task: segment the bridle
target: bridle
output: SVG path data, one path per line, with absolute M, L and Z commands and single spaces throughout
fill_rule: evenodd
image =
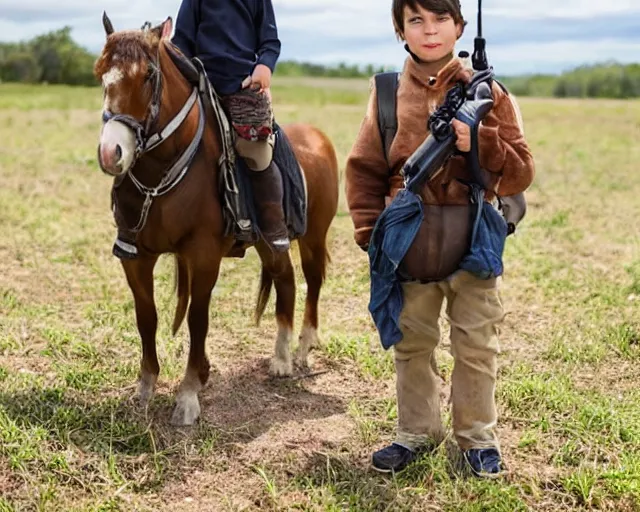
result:
M 205 125 L 205 110 L 198 87 L 194 86 L 191 94 L 177 115 L 160 131 L 154 131 L 157 125 L 160 112 L 163 86 L 163 77 L 159 62 L 159 50 L 157 61 L 149 60 L 149 76 L 152 82 L 152 96 L 146 112 L 145 119 L 141 122 L 132 116 L 125 114 L 114 114 L 106 110 L 102 114 L 103 125 L 109 122 L 121 122 L 135 134 L 136 146 L 133 160 L 129 169 L 117 178 L 114 186 L 114 190 L 120 186 L 124 180 L 128 176 L 141 194 L 145 196 L 144 202 L 138 224 L 129 231 L 136 234 L 144 228 L 153 198 L 165 194 L 174 188 L 184 177 L 189 169 L 203 136 Z M 163 173 L 160 181 L 156 186 L 150 187 L 140 182 L 133 172 L 138 161 L 147 153 L 158 147 L 180 127 L 191 111 L 197 101 L 199 111 L 199 121 L 195 137 L 174 163 Z M 99 150 L 98 157 L 100 162 Z

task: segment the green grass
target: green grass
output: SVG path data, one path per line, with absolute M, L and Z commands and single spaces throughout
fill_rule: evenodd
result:
M 96 169 L 95 150 L 100 123 L 101 94 L 99 89 L 0 85 L 1 139 L 0 240 L 0 511 L 233 510 L 413 510 L 492 511 L 595 509 L 618 511 L 640 510 L 640 397 L 638 390 L 640 350 L 640 256 L 635 219 L 640 216 L 640 176 L 634 163 L 640 160 L 640 103 L 520 99 L 528 139 L 536 156 L 537 177 L 529 193 L 529 214 L 506 249 L 502 295 L 508 313 L 500 333 L 502 347 L 497 393 L 500 438 L 509 472 L 500 482 L 482 482 L 468 477 L 451 436 L 398 477 L 383 477 L 369 470 L 370 454 L 393 438 L 396 422 L 393 352 L 382 351 L 367 308 L 369 287 L 366 255 L 353 244 L 352 227 L 343 197 L 330 233 L 332 260 L 320 303 L 322 348 L 313 354 L 317 376 L 295 380 L 269 380 L 266 369 L 275 339 L 273 300 L 260 327 L 251 322 L 260 269 L 256 253 L 224 262 L 212 301 L 207 351 L 212 363 L 212 379 L 202 394 L 202 420 L 192 429 L 176 429 L 168 424 L 177 384 L 183 373 L 188 346 L 187 328 L 171 337 L 173 268 L 170 258 L 162 258 L 156 270 L 156 299 L 159 310 L 158 347 L 161 369 L 157 395 L 145 411 L 132 400 L 141 354 L 132 301 L 119 264 L 110 254 L 114 231 L 109 205 L 109 180 Z M 364 114 L 368 91 L 367 80 L 298 79 L 277 79 L 273 89 L 278 120 L 315 123 L 332 138 L 343 166 Z M 453 362 L 444 341 L 437 354 L 441 370 L 448 386 Z M 297 326 L 301 326 L 304 286 L 297 295 Z M 450 432 L 450 408 L 443 400 L 443 421 Z

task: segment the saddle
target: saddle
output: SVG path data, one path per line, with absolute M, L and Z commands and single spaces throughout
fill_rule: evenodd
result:
M 211 106 L 220 130 L 222 153 L 218 163 L 220 172 L 218 182 L 225 228 L 225 236 L 232 236 L 237 241 L 229 256 L 244 256 L 245 249 L 253 245 L 259 240 L 257 215 L 248 174 L 250 172 L 243 159 L 238 157 L 234 145 L 235 133 L 230 121 L 222 106 L 221 99 L 208 79 L 203 63 L 197 58 L 189 59 L 176 47 L 170 43 L 165 46 L 173 62 L 185 78 L 193 85 L 198 87 L 205 103 Z M 284 194 L 283 207 L 290 240 L 296 239 L 306 234 L 307 224 L 307 191 L 304 175 L 290 143 L 285 133 L 278 124 L 274 121 L 274 160 L 282 173 Z

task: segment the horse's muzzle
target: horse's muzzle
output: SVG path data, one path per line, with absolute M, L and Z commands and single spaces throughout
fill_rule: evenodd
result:
M 118 176 L 128 172 L 134 164 L 137 157 L 137 139 L 136 132 L 123 122 L 114 117 L 103 125 L 100 136 L 98 151 L 98 160 L 102 171 L 111 176 Z
M 98 162 L 100 167 L 103 172 L 111 176 L 118 176 L 124 173 L 122 158 L 122 147 L 118 144 L 112 145 L 102 144 L 98 146 Z

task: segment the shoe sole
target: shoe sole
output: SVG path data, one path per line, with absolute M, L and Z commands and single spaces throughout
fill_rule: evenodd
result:
M 478 473 L 471 469 L 472 474 L 477 478 L 487 480 L 496 480 L 501 478 L 505 476 L 505 472 L 504 470 L 498 473 Z
M 394 470 L 395 469 L 380 468 L 376 466 L 372 463 L 371 468 L 380 473 L 385 474 L 395 473 L 398 474 L 406 470 L 411 464 L 411 463 L 406 465 L 400 469 Z
M 473 467 L 464 453 L 464 459 L 467 464 L 467 466 L 471 472 L 471 474 L 477 478 L 489 480 L 493 480 L 501 478 L 505 476 L 506 470 L 502 469 L 499 473 L 478 473 Z
M 371 466 L 373 470 L 379 473 L 384 474 L 389 474 L 393 472 L 393 470 L 391 469 L 387 469 L 379 468 L 372 464 Z

